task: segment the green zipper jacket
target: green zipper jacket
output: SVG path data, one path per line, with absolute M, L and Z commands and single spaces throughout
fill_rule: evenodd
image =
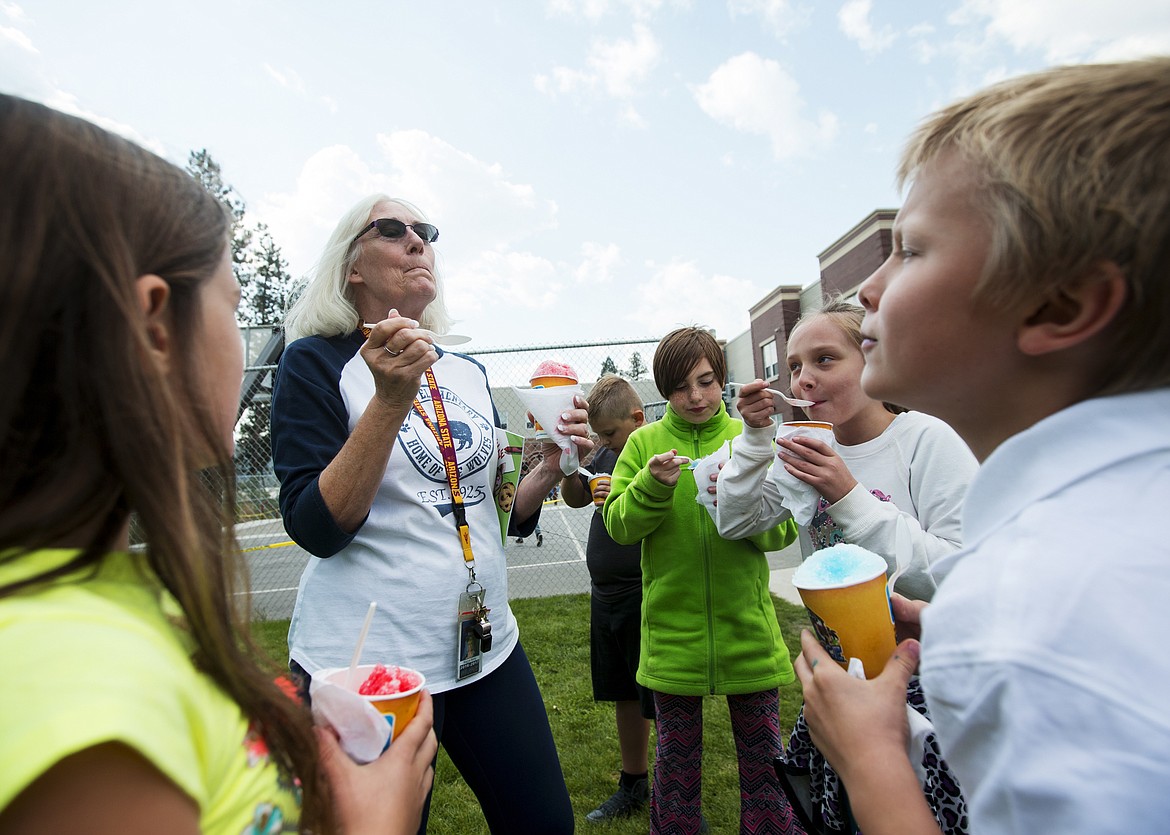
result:
M 768 588 L 769 570 L 764 552 L 782 549 L 798 536 L 791 519 L 763 533 L 743 540 L 722 540 L 707 510 L 696 501 L 697 489 L 692 471 L 684 468 L 674 488 L 656 481 L 646 465 L 651 456 L 677 448 L 679 454 L 698 460 L 741 433 L 742 423 L 729 417 L 723 405 L 718 413 L 700 426 L 689 423 L 669 407 L 663 419 L 637 429 L 629 438 L 615 465 L 610 494 L 603 507 L 603 518 L 610 536 L 621 545 L 640 542 L 643 583 L 640 661 L 636 681 L 652 690 L 675 695 L 740 694 L 764 691 L 794 681 L 794 671 L 780 632 Z

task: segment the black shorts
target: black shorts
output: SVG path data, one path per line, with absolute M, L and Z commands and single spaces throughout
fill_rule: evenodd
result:
M 652 692 L 637 683 L 635 677 L 639 662 L 641 590 L 612 602 L 602 602 L 591 596 L 590 647 L 593 694 L 595 701 L 640 701 L 642 715 L 651 721 L 655 718 Z

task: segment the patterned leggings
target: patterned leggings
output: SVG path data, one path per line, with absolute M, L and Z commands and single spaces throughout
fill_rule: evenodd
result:
M 657 721 L 657 742 L 650 815 L 650 835 L 688 835 L 699 832 L 701 813 L 702 697 L 672 695 L 654 692 Z M 738 761 L 741 799 L 740 835 L 804 835 L 775 777 L 773 761 L 781 752 L 777 689 L 751 694 L 727 696 Z

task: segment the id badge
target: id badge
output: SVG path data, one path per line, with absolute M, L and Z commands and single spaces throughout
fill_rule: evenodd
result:
M 466 591 L 459 596 L 457 640 L 457 680 L 462 680 L 481 672 L 483 652 L 479 635 L 476 629 L 483 607 L 484 590 L 480 586 L 478 591 Z

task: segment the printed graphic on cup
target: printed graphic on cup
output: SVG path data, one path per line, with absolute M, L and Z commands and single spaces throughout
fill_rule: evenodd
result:
M 605 497 L 601 497 L 600 500 L 595 496 L 598 487 L 603 484 L 608 486 L 611 482 L 611 475 L 607 474 L 597 474 L 589 479 L 589 484 L 591 495 L 594 495 L 593 504 L 596 508 L 603 505 L 605 501 Z
M 853 656 L 863 663 L 867 678 L 877 677 L 896 646 L 893 618 L 886 585 L 887 563 L 882 557 L 857 545 L 841 544 L 815 552 L 797 568 L 792 579 L 809 613 L 815 634 L 824 650 L 845 669 Z

